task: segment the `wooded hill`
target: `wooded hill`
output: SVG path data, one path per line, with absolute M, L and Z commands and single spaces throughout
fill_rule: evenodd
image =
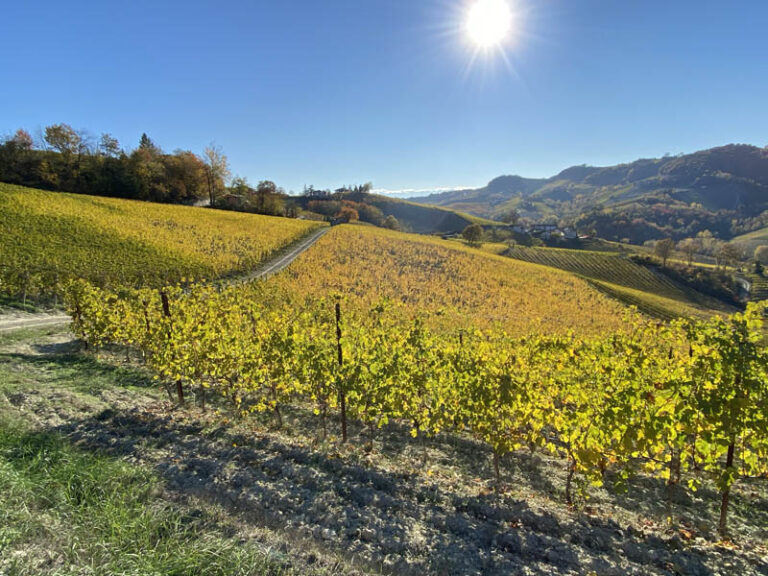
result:
M 680 239 L 708 230 L 720 238 L 727 239 L 762 228 L 768 224 L 768 148 L 732 144 L 685 155 L 648 159 L 608 167 L 574 166 L 546 179 L 533 179 L 516 176 L 500 176 L 482 188 L 445 192 L 418 199 L 423 203 L 447 207 L 498 220 L 511 215 L 530 221 L 562 221 L 605 238 L 640 243 L 646 240 L 669 237 Z

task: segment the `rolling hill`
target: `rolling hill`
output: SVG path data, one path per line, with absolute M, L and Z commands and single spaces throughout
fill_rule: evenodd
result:
M 101 284 L 160 285 L 188 276 L 211 278 L 250 270 L 290 243 L 306 235 L 323 224 L 315 222 L 156 203 L 44 191 L 0 183 L 0 292 L 11 294 L 51 290 L 57 282 L 73 277 L 82 277 Z
M 685 155 L 648 159 L 607 167 L 573 166 L 550 178 L 533 179 L 516 176 L 499 176 L 483 188 L 445 192 L 418 199 L 420 202 L 465 211 L 479 216 L 498 219 L 513 211 L 529 221 L 565 220 L 584 229 L 593 229 L 599 236 L 614 240 L 628 239 L 635 242 L 664 237 L 682 238 L 707 229 L 722 238 L 730 238 L 738 233 L 734 223 L 741 227 L 765 225 L 755 220 L 768 209 L 768 149 L 745 145 L 728 145 Z
M 645 313 L 663 319 L 669 319 L 680 316 L 705 317 L 714 312 L 732 313 L 735 309 L 719 301 L 681 285 L 668 278 L 632 261 L 618 253 L 599 252 L 553 248 L 534 248 L 512 247 L 505 254 L 509 257 L 527 262 L 536 263 L 570 272 L 589 281 L 596 288 L 626 304 L 636 306 Z
M 366 315 L 375 306 L 386 305 L 392 314 L 402 314 L 406 319 L 418 317 L 431 326 L 442 330 L 499 328 L 510 334 L 523 335 L 529 333 L 564 334 L 571 331 L 581 334 L 600 334 L 621 329 L 623 304 L 607 297 L 584 280 L 567 272 L 491 254 L 450 241 L 356 225 L 336 226 L 309 250 L 298 257 L 288 269 L 270 279 L 268 283 L 300 298 L 308 294 L 319 296 L 343 295 L 345 307 Z
M 743 234 L 733 238 L 732 242 L 736 243 L 742 246 L 748 256 L 751 256 L 756 248 L 763 245 L 768 246 L 768 227 L 765 227 L 746 234 Z
M 318 212 L 330 216 L 334 215 L 345 205 L 358 211 L 360 220 L 380 226 L 389 215 L 396 218 L 400 230 L 422 234 L 448 234 L 459 233 L 470 224 L 477 223 L 489 225 L 499 224 L 482 217 L 461 212 L 451 208 L 429 205 L 414 201 L 405 200 L 363 191 L 345 191 L 333 193 L 323 193 L 313 196 L 301 196 L 292 198 L 304 209 Z

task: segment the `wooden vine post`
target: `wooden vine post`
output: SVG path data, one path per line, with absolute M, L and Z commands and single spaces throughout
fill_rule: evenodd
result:
M 346 403 L 346 386 L 343 380 L 343 376 L 341 372 L 343 365 L 342 335 L 341 324 L 341 309 L 340 302 L 336 301 L 335 306 L 336 332 L 337 348 L 337 356 L 339 372 L 338 387 L 339 399 L 341 414 L 342 436 L 342 443 L 347 443 L 347 426 Z
M 167 332 L 167 337 L 169 341 L 171 338 L 171 333 L 170 324 L 172 316 L 171 315 L 168 296 L 165 290 L 161 289 L 160 291 L 163 313 L 170 323 Z M 182 382 L 180 379 L 176 381 L 176 388 L 178 401 L 180 405 L 184 405 L 185 402 Z

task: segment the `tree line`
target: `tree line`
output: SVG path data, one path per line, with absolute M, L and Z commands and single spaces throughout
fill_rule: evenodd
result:
M 97 138 L 85 131 L 73 129 L 69 124 L 60 123 L 47 126 L 36 140 L 26 130 L 20 129 L 0 144 L 0 181 L 42 189 L 111 197 L 174 203 L 192 203 L 205 199 L 213 205 L 224 192 L 230 173 L 227 158 L 218 146 L 211 144 L 199 155 L 187 150 L 178 150 L 167 154 L 144 133 L 136 149 L 130 151 L 123 149 L 117 139 L 107 132 Z

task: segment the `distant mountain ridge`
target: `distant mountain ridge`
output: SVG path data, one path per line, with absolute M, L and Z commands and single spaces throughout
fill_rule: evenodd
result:
M 605 167 L 573 166 L 550 178 L 537 179 L 511 175 L 497 177 L 481 188 L 450 191 L 419 198 L 420 203 L 439 205 L 488 218 L 500 219 L 514 210 L 523 219 L 535 221 L 550 220 L 565 220 L 570 223 L 595 226 L 600 216 L 637 220 L 626 238 L 636 241 L 667 236 L 680 237 L 706 229 L 722 237 L 729 237 L 759 228 L 762 221 L 768 219 L 768 148 L 739 144 L 732 144 L 689 154 L 652 159 L 642 159 L 629 163 Z M 670 225 L 665 209 L 681 220 L 677 225 Z M 607 238 L 619 235 L 600 225 Z

